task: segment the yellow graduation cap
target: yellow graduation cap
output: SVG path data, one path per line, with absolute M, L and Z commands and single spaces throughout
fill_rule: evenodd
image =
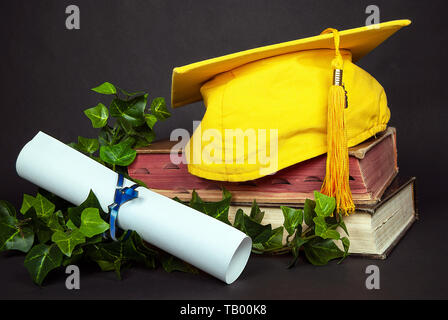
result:
M 372 76 L 353 63 L 371 51 L 401 28 L 410 24 L 410 20 L 397 20 L 379 24 L 341 31 L 326 29 L 321 35 L 244 51 L 191 64 L 173 69 L 172 82 L 172 107 L 178 107 L 203 99 L 207 109 L 201 124 L 195 131 L 186 148 L 189 173 L 208 179 L 226 181 L 243 181 L 255 179 L 328 152 L 325 178 L 321 192 L 336 197 L 338 210 L 350 213 L 354 208 L 349 187 L 348 158 L 347 148 L 356 145 L 379 132 L 385 130 L 390 117 L 386 96 L 382 87 Z

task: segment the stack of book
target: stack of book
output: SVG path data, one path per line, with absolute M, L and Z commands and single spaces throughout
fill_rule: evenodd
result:
M 263 223 L 271 223 L 273 228 L 283 224 L 283 216 L 280 206 L 301 207 L 307 198 L 313 198 L 313 192 L 320 189 L 325 173 L 326 155 L 316 157 L 281 170 L 275 174 L 251 181 L 239 182 L 226 182 L 207 180 L 190 174 L 185 163 L 173 164 L 170 159 L 170 153 L 181 153 L 182 150 L 172 149 L 177 142 L 159 141 L 146 148 L 139 149 L 136 159 L 128 168 L 129 176 L 142 181 L 152 190 L 169 197 L 189 201 L 194 189 L 204 201 L 218 201 L 222 199 L 222 188 L 227 189 L 232 195 L 232 205 L 229 212 L 229 219 L 232 220 L 238 207 L 248 212 L 254 198 L 265 213 Z M 344 218 L 345 223 L 350 234 L 350 253 L 384 259 L 413 223 L 417 217 L 415 201 L 415 178 L 406 179 L 398 176 L 396 134 L 395 128 L 389 127 L 387 130 L 364 142 L 349 149 L 350 161 L 350 185 L 357 212 Z

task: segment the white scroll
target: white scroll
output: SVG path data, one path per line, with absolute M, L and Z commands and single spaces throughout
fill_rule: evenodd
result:
M 118 226 L 125 230 L 134 230 L 146 241 L 187 262 L 229 284 L 236 280 L 243 270 L 250 255 L 252 243 L 250 238 L 235 228 L 164 196 L 158 194 L 143 187 L 138 187 L 139 197 L 120 206 L 118 218 Z M 87 197 L 91 189 L 95 193 L 104 211 L 108 212 L 108 206 L 114 202 L 114 195 L 117 182 L 117 173 L 61 142 L 40 131 L 33 139 L 24 146 L 17 159 L 16 168 L 19 176 L 47 190 L 76 205 L 81 204 Z M 131 186 L 133 182 L 125 179 L 124 186 Z

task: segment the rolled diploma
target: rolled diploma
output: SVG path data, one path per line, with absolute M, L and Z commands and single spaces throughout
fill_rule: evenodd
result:
M 236 280 L 244 269 L 250 254 L 252 243 L 250 238 L 238 230 L 222 222 L 164 196 L 158 194 L 143 187 L 138 187 L 139 194 L 137 198 L 122 205 L 119 211 L 117 223 L 119 227 L 125 230 L 134 230 L 146 241 L 187 262 L 229 284 Z M 76 205 L 80 205 L 87 197 L 91 189 L 95 193 L 104 211 L 108 212 L 108 206 L 114 202 L 114 196 L 118 175 L 113 171 L 43 132 L 39 132 L 33 139 L 24 146 L 19 155 L 16 164 L 17 174 L 23 178 L 47 190 Z M 124 186 L 130 186 L 135 183 L 125 178 Z

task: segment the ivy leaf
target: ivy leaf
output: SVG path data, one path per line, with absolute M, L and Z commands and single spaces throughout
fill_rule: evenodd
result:
M 58 211 L 52 214 L 49 218 L 47 222 L 47 226 L 50 227 L 48 228 L 54 232 L 59 231 L 64 231 L 64 227 L 60 224 L 61 220 L 63 221 L 63 215 L 61 211 L 59 209 Z
M 115 270 L 117 277 L 121 279 L 121 268 L 126 263 L 132 261 L 143 263 L 148 260 L 146 256 L 137 249 L 133 242 L 133 236 L 124 241 L 115 241 L 108 243 L 100 243 L 89 246 L 88 252 L 88 256 L 99 265 L 102 270 L 107 271 Z
M 264 243 L 263 242 L 263 246 L 265 249 L 269 249 L 282 248 L 283 246 L 282 239 L 283 241 L 283 227 L 280 226 L 272 230 L 271 234 L 268 240 Z
M 154 132 L 145 125 L 138 127 L 134 127 L 126 120 L 122 118 L 118 118 L 117 122 L 126 134 L 125 139 L 133 138 L 132 144 L 128 145 L 134 149 L 141 147 L 147 146 L 154 140 L 155 136 Z
M 138 134 L 133 125 L 128 121 L 124 118 L 118 118 L 117 121 L 117 123 L 119 126 L 123 131 L 125 133 L 130 136 L 136 135 Z
M 253 248 L 263 250 L 264 246 L 271 248 L 273 246 L 278 244 L 279 234 L 281 233 L 281 241 L 283 236 L 283 228 L 281 227 L 277 228 L 273 230 L 270 224 L 266 225 L 262 225 L 244 213 L 244 212 L 240 207 L 235 214 L 234 227 L 248 235 L 252 240 L 253 244 Z
M 107 218 L 107 214 L 103 211 L 99 202 L 96 196 L 92 190 L 91 189 L 88 196 L 86 199 L 80 206 L 76 207 L 72 207 L 68 208 L 68 214 L 69 220 L 66 225 L 69 229 L 73 229 L 73 226 L 77 228 L 79 228 L 81 224 L 81 216 L 84 209 L 89 208 L 96 208 L 98 209 L 100 214 L 103 218 Z
M 21 214 L 25 215 L 30 208 L 32 208 L 33 204 L 33 203 L 35 200 L 36 199 L 32 196 L 27 194 L 24 194 L 23 197 L 22 205 L 20 211 Z
M 340 239 L 343 245 L 344 250 L 344 254 L 342 258 L 338 263 L 339 264 L 349 255 L 348 251 L 350 246 L 350 242 L 348 238 L 346 237 L 344 237 Z
M 135 138 L 131 136 L 127 136 L 123 138 L 120 142 L 121 143 L 126 146 L 127 146 L 131 147 L 135 142 Z
M 315 200 L 316 204 L 315 211 L 318 217 L 328 217 L 332 215 L 336 206 L 335 198 L 327 196 L 323 194 L 316 191 L 314 191 Z
M 102 233 L 109 229 L 109 224 L 104 221 L 100 216 L 98 208 L 87 208 L 82 211 L 81 218 L 81 224 L 79 230 L 82 234 L 89 238 Z
M 255 200 L 254 200 L 251 207 L 250 217 L 256 222 L 260 224 L 264 216 L 264 212 L 262 212 Z
M 296 235 L 292 241 L 291 244 L 291 250 L 293 255 L 293 259 L 290 263 L 287 268 L 292 268 L 296 263 L 299 257 L 300 248 L 310 240 L 306 240 L 297 235 Z
M 1 235 L 2 231 L 0 229 L 0 251 L 5 250 L 17 250 L 25 253 L 29 251 L 32 246 L 34 242 L 34 233 L 31 227 L 23 227 L 19 228 L 17 227 L 15 231 L 4 243 Z M 3 246 L 1 245 L 3 241 Z
M 114 134 L 112 128 L 108 126 L 104 126 L 100 131 L 99 133 L 98 140 L 100 145 L 103 146 L 107 146 L 112 144 L 114 138 Z
M 103 260 L 96 260 L 97 264 L 98 264 L 102 271 L 111 271 L 116 270 L 118 279 L 121 279 L 121 274 L 120 272 L 121 264 L 119 265 L 109 261 Z
M 52 231 L 44 226 L 45 225 L 41 225 L 41 226 L 36 229 L 35 228 L 35 233 L 37 236 L 39 243 L 45 244 L 46 243 L 50 240 L 52 235 Z
M 121 279 L 122 248 L 122 243 L 117 241 L 118 242 L 106 243 L 100 243 L 96 244 L 86 247 L 88 249 L 87 253 L 90 259 L 97 263 L 102 271 L 110 271 L 115 270 L 117 277 Z
M 294 256 L 297 256 L 299 253 L 300 248 L 306 243 L 310 240 L 308 240 L 303 238 L 299 236 L 295 236 L 292 242 L 292 251 Z
M 27 218 L 30 218 L 32 222 L 30 225 L 32 228 L 34 233 L 37 238 L 39 243 L 44 243 L 48 242 L 51 238 L 52 232 L 48 226 L 47 227 L 48 220 L 45 221 L 41 219 L 37 216 L 36 211 L 34 207 L 33 207 L 27 211 Z
M 309 262 L 315 265 L 325 265 L 331 260 L 343 257 L 345 253 L 339 249 L 331 239 L 314 238 L 305 244 L 304 247 L 305 254 Z
M 284 206 L 281 206 L 284 218 L 284 226 L 290 236 L 294 233 L 297 226 L 302 224 L 303 220 L 303 210 L 299 209 L 296 209 Z
M 137 95 L 140 95 L 146 93 L 142 91 L 134 92 L 131 93 L 126 91 L 123 89 L 119 88 L 119 89 L 123 95 L 130 97 Z
M 305 202 L 303 211 L 304 215 L 304 221 L 307 226 L 311 228 L 314 225 L 313 218 L 316 216 L 315 209 L 316 204 L 315 201 L 308 199 L 306 199 Z
M 248 236 L 251 237 L 253 243 L 260 243 L 262 244 L 268 241 L 270 237 L 272 232 L 272 228 L 270 224 L 266 225 L 262 225 L 252 220 L 249 216 L 245 215 L 244 216 L 244 228 Z
M 134 160 L 136 156 L 136 151 L 127 144 L 122 142 L 115 145 L 109 146 L 101 146 L 100 151 L 100 158 L 105 162 L 113 165 L 126 166 L 130 165 Z
M 39 193 L 38 193 L 33 202 L 33 207 L 35 210 L 37 217 L 42 219 L 43 221 L 47 221 L 55 209 L 55 205 L 50 201 Z
M 97 87 L 90 89 L 98 93 L 107 95 L 116 94 L 117 92 L 117 91 L 114 85 L 108 82 L 104 82 L 104 83 L 100 85 Z
M 149 268 L 155 268 L 156 266 L 155 262 L 155 258 L 158 254 L 158 252 L 147 247 L 144 243 L 141 237 L 134 231 L 133 231 L 131 235 L 131 238 L 135 247 L 135 250 L 142 254 L 144 257 L 144 265 Z
M 24 252 L 28 252 L 32 245 L 34 241 L 34 233 L 32 229 L 28 226 L 24 227 L 18 227 L 19 222 L 16 217 L 16 213 L 15 209 L 9 202 L 5 201 L 0 201 L 0 251 L 7 250 L 16 250 Z
M 66 225 L 69 230 L 73 230 L 77 228 L 73 223 L 71 220 L 68 220 L 66 224 Z
M 145 254 L 146 255 L 150 255 L 154 256 L 158 254 L 158 252 L 152 249 L 145 245 L 142 238 L 139 235 L 139 234 L 134 231 L 133 231 L 131 235 L 131 238 L 137 250 Z
M 121 241 L 122 245 L 123 259 L 126 261 L 142 263 L 146 263 L 147 262 L 147 258 L 145 254 L 146 254 L 150 251 L 145 249 L 145 253 L 143 253 L 138 249 L 137 248 L 134 242 L 135 238 L 131 236 L 131 237 L 124 241 L 123 240 Z M 142 249 L 141 246 L 140 249 Z
M 204 202 L 199 196 L 196 191 L 193 191 L 192 196 L 190 203 L 190 207 L 191 207 L 197 210 L 217 219 L 227 224 L 230 224 L 228 217 L 229 210 L 231 199 L 230 193 L 223 191 L 223 200 L 216 202 Z
M 150 129 L 154 129 L 153 128 L 155 124 L 158 120 L 157 117 L 151 114 L 145 114 L 145 121 L 147 125 Z
M 55 210 L 59 210 L 66 211 L 66 209 L 72 205 L 71 203 L 65 200 L 46 190 L 42 188 L 38 188 L 38 193 L 39 193 L 52 203 L 55 205 Z
M 41 285 L 43 281 L 49 272 L 54 269 L 59 267 L 62 262 L 62 254 L 58 247 L 54 245 L 49 246 L 44 244 L 38 244 L 31 249 L 26 256 L 24 264 L 31 276 L 33 280 L 36 284 Z
M 52 236 L 52 240 L 59 248 L 64 255 L 71 257 L 73 251 L 78 244 L 85 243 L 85 238 L 84 234 L 77 229 L 65 232 L 61 231 L 56 231 Z
M 152 113 L 156 116 L 156 118 L 160 120 L 164 120 L 171 116 L 171 115 L 167 108 L 165 100 L 163 97 L 157 97 L 152 100 L 152 101 L 150 109 Z
M 335 230 L 330 230 L 332 229 L 325 231 L 325 236 L 322 238 L 326 239 L 330 239 L 339 240 L 340 238 L 340 233 Z
M 134 136 L 137 140 L 134 146 L 134 148 L 138 148 L 147 146 L 155 139 L 155 135 L 154 131 L 150 130 L 147 128 L 142 129 L 141 127 L 137 128 L 136 129 L 136 133 Z
M 173 256 L 169 255 L 162 255 L 161 258 L 161 262 L 163 269 L 167 272 L 179 271 L 189 273 L 198 273 L 198 270 L 192 266 L 177 258 Z
M 330 229 L 327 224 L 325 220 L 325 217 L 319 216 L 312 219 L 315 223 L 315 234 L 320 237 L 324 239 L 333 239 L 337 240 L 340 239 L 340 233 L 335 230 Z
M 234 224 L 233 226 L 239 230 L 245 233 L 246 233 L 245 229 L 244 228 L 244 212 L 240 207 L 235 214 Z
M 0 200 L 0 222 L 4 224 L 15 226 L 17 222 L 16 213 L 16 211 L 12 204 L 6 201 L 2 200 Z
M 253 243 L 252 246 L 252 252 L 258 254 L 263 254 L 263 253 L 265 249 L 266 248 L 262 245 L 264 244 L 258 243 Z
M 100 103 L 98 103 L 98 105 L 94 107 L 84 110 L 84 114 L 89 118 L 92 124 L 93 128 L 103 128 L 107 123 L 107 121 L 109 116 L 109 112 L 107 108 L 104 104 Z
M 83 256 L 84 250 L 80 247 L 78 247 L 74 249 L 70 257 L 65 256 L 63 260 L 62 265 L 65 267 L 69 265 L 76 264 Z
M 78 146 L 81 150 L 82 151 L 86 153 L 92 154 L 98 150 L 99 148 L 99 143 L 97 139 L 83 138 L 85 137 L 78 136 Z
M 320 216 L 313 218 L 313 222 L 315 223 L 315 234 L 323 238 L 328 228 L 324 217 L 318 217 Z
M 232 194 L 226 189 L 223 186 L 222 191 L 223 200 L 224 199 L 230 199 L 232 198 Z
M 122 118 L 129 122 L 132 126 L 136 127 L 141 125 L 145 123 L 144 111 L 146 107 L 148 94 L 144 94 L 146 95 L 139 96 L 127 101 L 119 99 L 114 99 L 111 104 L 110 109 L 110 113 L 112 117 L 118 118 Z
M 105 239 L 102 234 L 100 235 L 98 235 L 91 238 L 86 238 L 86 242 L 82 244 L 81 243 L 81 247 L 83 247 L 89 245 L 96 244 L 100 243 L 105 240 Z

